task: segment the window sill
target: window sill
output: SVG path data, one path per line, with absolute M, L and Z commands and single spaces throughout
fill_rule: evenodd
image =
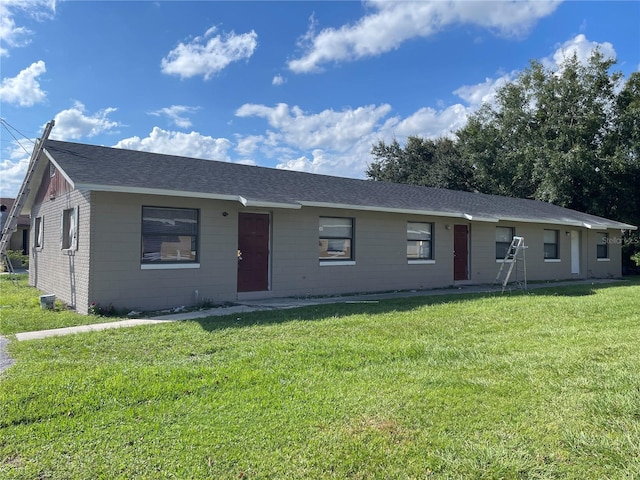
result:
M 62 249 L 61 251 L 63 255 L 72 256 L 74 256 L 76 251 L 75 249 Z
M 356 265 L 356 261 L 320 261 L 320 266 L 351 266 Z
M 514 261 L 513 259 L 509 260 L 500 259 L 496 259 L 496 263 L 513 263 Z
M 141 270 L 157 270 L 168 269 L 166 270 L 173 269 L 200 269 L 200 263 L 186 263 L 184 264 L 141 264 Z
M 560 263 L 561 261 L 561 259 L 544 259 L 544 262 L 547 263 Z
M 596 260 L 599 262 L 609 262 L 610 260 L 610 258 L 597 258 Z
M 427 259 L 424 259 L 420 260 L 409 260 L 406 262 L 410 265 L 420 265 L 431 264 L 435 264 L 436 262 L 435 260 Z

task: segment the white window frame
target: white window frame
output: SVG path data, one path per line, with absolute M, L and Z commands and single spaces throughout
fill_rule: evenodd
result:
M 355 265 L 355 219 L 352 217 L 344 217 L 322 216 L 319 219 L 319 261 L 321 265 Z M 329 242 L 334 241 L 338 242 L 348 240 L 349 244 L 349 256 L 342 257 L 338 256 L 332 257 L 322 257 L 321 253 L 324 243 L 327 242 L 326 252 L 330 251 L 328 245 Z M 345 223 L 342 227 L 346 227 L 346 220 L 349 223 L 350 235 L 332 235 L 327 233 L 324 229 L 326 225 L 327 221 L 334 221 L 338 224 Z M 336 252 L 346 250 L 336 250 Z
M 200 210 L 195 208 L 168 207 L 149 205 L 143 205 L 141 211 L 141 254 L 140 259 L 141 265 L 141 269 L 170 269 L 199 268 L 200 248 Z M 160 210 L 188 212 L 195 215 L 195 235 L 187 229 L 183 231 L 168 231 L 164 233 L 159 231 L 145 231 L 145 211 L 148 216 L 153 214 L 152 209 Z M 176 258 L 169 260 L 145 258 L 145 237 L 150 238 L 156 237 L 160 239 L 167 237 L 191 237 L 190 247 L 185 258 L 181 258 L 181 250 L 177 250 Z M 171 226 L 171 223 L 166 224 Z M 195 254 L 190 253 L 195 251 Z
M 503 226 L 497 226 L 495 232 L 495 255 L 497 261 L 503 261 L 506 255 L 510 245 L 513 240 L 513 238 L 516 234 L 515 227 Z M 509 242 L 502 241 L 498 241 L 498 237 L 499 229 L 508 230 L 510 231 L 509 238 Z M 500 257 L 498 254 L 498 248 L 499 244 L 500 246 L 507 245 L 504 249 L 504 253 Z
M 596 245 L 596 261 L 610 261 L 609 236 L 608 232 L 597 232 Z M 604 247 L 604 255 L 601 255 L 602 247 Z
M 34 230 L 33 247 L 39 249 L 43 248 L 44 238 L 44 216 L 39 216 L 34 219 Z
M 62 210 L 61 221 L 61 229 L 60 236 L 61 250 L 67 252 L 77 251 L 78 245 L 78 206 Z
M 434 263 L 433 238 L 434 224 L 429 222 L 421 222 L 407 221 L 407 260 L 409 264 L 419 264 Z M 411 256 L 410 250 L 413 248 L 414 250 L 417 246 L 417 256 Z M 428 255 L 423 255 L 424 249 L 424 245 L 428 245 Z M 420 232 L 426 232 L 428 229 L 428 234 L 422 233 Z
M 560 261 L 560 244 L 559 246 L 560 238 L 560 234 L 559 230 L 551 229 L 544 229 L 543 234 L 543 254 L 545 262 L 551 262 L 551 263 Z M 556 251 L 554 256 L 547 256 L 547 245 L 554 245 Z M 555 237 L 555 242 L 549 242 L 548 233 L 551 232 Z

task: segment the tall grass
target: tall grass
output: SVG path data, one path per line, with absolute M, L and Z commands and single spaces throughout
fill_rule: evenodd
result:
M 638 478 L 640 472 L 640 281 L 625 285 L 570 287 L 511 296 L 422 297 L 369 304 L 330 305 L 91 333 L 29 342 L 13 342 L 9 348 L 18 362 L 0 377 L 0 478 L 16 479 L 39 478 L 348 478 L 352 479 L 467 478 Z

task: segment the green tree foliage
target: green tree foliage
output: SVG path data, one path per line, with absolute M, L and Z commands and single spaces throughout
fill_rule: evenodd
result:
M 366 173 L 369 178 L 373 180 L 461 190 L 469 190 L 468 182 L 472 174 L 469 163 L 463 160 L 459 153 L 454 141 L 446 138 L 440 138 L 436 140 L 424 139 L 414 136 L 408 138 L 405 147 L 401 147 L 397 140 L 388 145 L 381 141 L 372 147 L 372 154 L 377 160 L 370 165 Z
M 371 149 L 375 160 L 366 172 L 370 179 L 465 190 L 542 200 L 566 207 L 635 224 L 640 224 L 640 73 L 634 73 L 625 81 L 620 73 L 609 73 L 616 61 L 606 58 L 597 49 L 585 65 L 575 55 L 566 59 L 557 70 L 549 69 L 539 62 L 533 62 L 511 82 L 499 89 L 492 104 L 486 104 L 469 118 L 466 126 L 457 131 L 455 140 L 444 139 L 432 140 L 410 137 L 403 149 L 395 140 L 389 145 L 380 142 Z

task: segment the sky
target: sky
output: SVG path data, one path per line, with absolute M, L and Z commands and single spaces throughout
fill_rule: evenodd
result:
M 552 70 L 574 52 L 584 62 L 595 48 L 618 62 L 613 69 L 627 77 L 640 69 L 640 1 L 392 1 L 115 1 L 1 0 L 0 5 L 0 196 L 16 196 L 25 174 L 34 140 L 42 135 L 46 122 L 56 120 L 50 138 L 61 140 L 364 179 L 372 160 L 371 147 L 381 141 L 404 143 L 408 135 L 426 138 L 451 137 L 484 102 L 491 102 L 497 88 L 514 79 L 536 59 Z

